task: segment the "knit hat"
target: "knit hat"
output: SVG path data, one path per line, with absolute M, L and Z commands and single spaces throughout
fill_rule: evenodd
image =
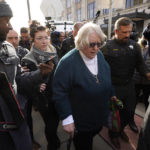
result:
M 9 5 L 4 1 L 0 1 L 0 17 L 12 17 L 13 16 L 12 11 Z

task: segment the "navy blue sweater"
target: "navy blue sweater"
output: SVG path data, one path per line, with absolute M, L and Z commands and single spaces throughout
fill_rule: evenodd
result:
M 91 131 L 96 130 L 103 126 L 105 122 L 106 123 L 109 111 L 109 100 L 113 93 L 111 81 L 110 70 L 109 66 L 105 60 L 102 53 L 98 51 L 98 78 L 101 84 L 97 84 L 94 76 L 89 70 L 85 64 L 78 50 L 74 49 L 73 50 L 66 54 L 60 61 L 58 65 L 54 74 L 53 87 L 53 93 L 54 91 L 53 100 L 55 101 L 56 107 L 60 116 L 60 119 L 64 119 L 70 115 L 72 114 L 75 122 L 76 129 L 82 131 Z

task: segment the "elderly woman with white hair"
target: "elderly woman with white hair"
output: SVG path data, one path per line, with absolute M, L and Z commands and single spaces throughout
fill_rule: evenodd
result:
M 53 100 L 55 101 L 56 107 L 62 121 L 63 128 L 67 132 L 72 136 L 75 147 L 76 150 L 92 150 L 93 141 L 93 137 L 101 130 L 103 126 L 107 121 L 108 116 L 109 112 L 109 101 L 113 94 L 112 86 L 111 81 L 110 70 L 109 66 L 105 60 L 102 53 L 101 54 L 100 48 L 103 44 L 106 37 L 98 25 L 92 23 L 88 23 L 81 27 L 75 39 L 75 44 L 76 48 L 67 53 L 60 61 L 58 65 L 54 74 L 53 85 Z

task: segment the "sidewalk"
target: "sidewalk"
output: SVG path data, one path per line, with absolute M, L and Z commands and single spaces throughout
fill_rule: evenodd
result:
M 42 150 L 46 150 L 46 147 L 47 143 L 46 139 L 44 135 L 44 124 L 42 119 L 39 113 L 40 112 L 35 112 L 33 109 L 32 113 L 33 119 L 34 135 L 35 140 L 39 142 L 42 147 Z M 93 148 L 93 150 L 113 150 L 101 137 L 97 135 L 94 139 Z M 62 128 L 61 123 L 60 124 L 58 130 L 58 135 L 61 141 L 61 145 L 60 150 L 67 150 L 66 145 L 67 141 L 69 137 L 68 138 L 68 134 L 65 133 Z M 143 104 L 139 103 L 136 108 L 136 113 L 142 116 L 144 116 L 145 113 L 144 106 Z M 74 147 L 72 143 L 71 150 L 74 150 Z

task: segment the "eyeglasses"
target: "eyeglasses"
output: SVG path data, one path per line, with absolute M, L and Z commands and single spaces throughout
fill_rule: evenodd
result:
M 92 48 L 94 48 L 97 44 L 97 48 L 98 46 L 100 48 L 102 45 L 102 43 L 98 42 L 97 43 L 91 42 L 93 43 L 89 43 L 89 47 Z
M 45 40 L 49 40 L 51 38 L 47 37 L 36 37 L 38 38 L 34 38 L 39 41 Z

